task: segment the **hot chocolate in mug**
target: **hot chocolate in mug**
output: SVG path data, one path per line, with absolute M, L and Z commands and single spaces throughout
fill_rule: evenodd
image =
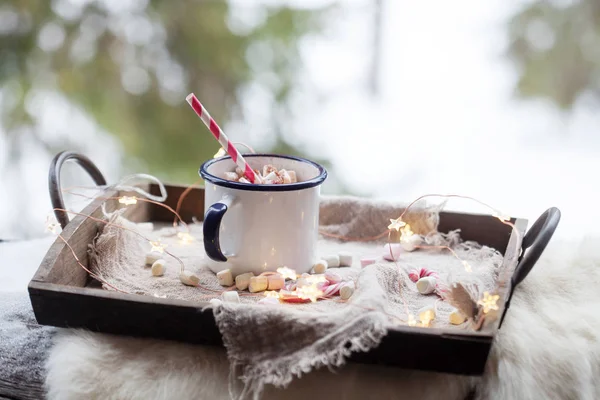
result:
M 236 165 L 229 156 L 207 161 L 201 166 L 199 173 L 205 181 L 205 215 L 203 227 L 204 243 L 210 269 L 215 273 L 229 268 L 234 276 L 250 271 L 257 275 L 266 271 L 273 271 L 285 265 L 299 273 L 308 272 L 318 259 L 317 251 L 320 187 L 328 175 L 324 167 L 312 161 L 298 157 L 279 155 L 251 154 L 243 156 L 253 170 L 262 170 L 264 165 L 270 164 L 277 168 L 295 171 L 298 182 L 287 184 L 256 184 L 236 182 L 224 179 L 224 173 L 235 171 Z

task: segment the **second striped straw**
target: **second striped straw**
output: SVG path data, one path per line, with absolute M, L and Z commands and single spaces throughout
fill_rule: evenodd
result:
M 199 101 L 193 93 L 190 93 L 186 98 L 187 101 L 207 127 L 213 135 L 227 152 L 240 169 L 242 169 L 246 178 L 252 183 L 260 183 L 258 176 L 255 173 L 237 149 L 210 115 L 204 106 Z

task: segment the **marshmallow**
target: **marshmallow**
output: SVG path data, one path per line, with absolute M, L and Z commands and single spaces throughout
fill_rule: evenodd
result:
M 330 271 L 326 271 L 325 274 L 325 278 L 332 284 L 338 283 L 342 281 L 342 278 L 338 275 Z
M 241 291 L 247 289 L 250 283 L 250 279 L 254 276 L 254 274 L 250 272 L 242 274 L 236 276 L 235 281 L 236 288 Z
M 360 259 L 361 267 L 363 267 L 363 268 L 369 265 L 375 264 L 377 259 L 374 257 L 364 257 Z
M 291 183 L 296 183 L 297 181 L 297 179 L 295 171 L 291 170 L 287 172 L 291 180 Z
M 262 172 L 263 177 L 266 177 L 272 173 L 276 173 L 277 172 L 277 168 L 270 164 L 268 164 L 263 166 L 263 174 Z
M 285 169 L 283 169 L 279 171 L 278 175 L 281 179 L 283 184 L 288 184 L 292 183 L 291 178 L 288 173 Z
M 267 183 L 282 183 L 282 179 L 278 176 L 276 172 L 271 172 L 264 176 L 263 178 L 266 184 Z
M 340 257 L 337 255 L 330 255 L 328 256 L 323 258 L 324 261 L 326 261 L 329 268 L 335 268 L 340 266 Z
M 342 300 L 347 300 L 353 295 L 355 288 L 354 282 L 350 281 L 341 287 L 339 292 Z
M 272 297 L 266 297 L 258 301 L 259 304 L 269 305 L 273 305 L 280 304 L 280 302 L 278 298 Z
M 160 276 L 164 275 L 166 261 L 162 259 L 158 259 L 153 263 L 151 268 L 151 272 L 153 276 Z
M 218 279 L 219 284 L 222 286 L 228 287 L 233 285 L 234 283 L 233 277 L 231 272 L 230 269 L 226 269 L 217 273 L 216 275 Z
M 431 276 L 427 276 L 429 277 L 424 277 L 419 279 L 416 284 L 417 290 L 422 294 L 428 294 L 433 293 L 436 288 L 436 279 Z
M 196 275 L 186 270 L 182 271 L 179 276 L 181 282 L 186 285 L 191 286 L 198 286 L 200 280 L 199 279 Z
M 267 277 L 268 281 L 268 285 L 267 289 L 270 290 L 279 290 L 283 288 L 285 284 L 285 281 L 283 277 L 279 274 L 274 274 L 276 275 L 271 275 Z
M 400 244 L 398 243 L 388 243 L 384 246 L 383 251 L 383 257 L 385 260 L 392 261 L 398 260 L 399 257 L 402 249 Z
M 145 259 L 145 265 L 150 266 L 154 264 L 154 262 L 161 258 L 161 253 L 157 252 L 150 252 L 146 254 Z
M 235 172 L 238 176 L 239 177 L 243 177 L 244 175 L 244 170 L 240 169 L 242 168 L 237 167 L 235 170 Z
M 250 279 L 248 288 L 251 293 L 261 292 L 267 290 L 268 284 L 268 280 L 267 276 L 252 276 Z
M 411 252 L 417 249 L 417 246 L 419 246 L 422 244 L 422 240 L 421 236 L 417 235 L 413 235 L 408 238 L 404 240 L 402 240 L 400 244 L 405 251 L 410 252 Z
M 222 304 L 222 301 L 220 299 L 214 298 L 212 299 L 208 302 L 214 306 L 218 306 Z
M 324 260 L 320 260 L 313 266 L 313 270 L 315 274 L 324 274 L 328 267 L 328 262 Z
M 240 298 L 238 292 L 236 291 L 230 290 L 232 291 L 225 291 L 222 295 L 223 300 L 224 302 L 235 303 L 240 303 Z
M 454 309 L 449 315 L 449 322 L 454 325 L 459 325 L 465 322 L 467 318 L 466 317 L 463 313 L 456 309 Z
M 235 172 L 224 172 L 224 179 L 233 181 L 237 181 L 239 178 L 238 174 Z
M 238 182 L 245 183 L 252 183 L 244 177 L 240 177 L 238 181 Z
M 348 267 L 352 266 L 353 260 L 353 256 L 351 253 L 347 252 L 340 252 L 338 257 L 339 257 L 340 266 L 344 267 Z

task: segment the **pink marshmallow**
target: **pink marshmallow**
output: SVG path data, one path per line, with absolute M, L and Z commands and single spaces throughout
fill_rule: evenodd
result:
M 375 257 L 364 257 L 360 259 L 361 267 L 363 267 L 363 268 L 369 265 L 376 263 L 377 258 Z
M 401 244 L 399 243 L 393 243 L 389 244 L 389 243 L 384 246 L 383 253 L 383 257 L 385 260 L 392 261 L 397 261 L 400 256 L 400 254 L 402 250 Z

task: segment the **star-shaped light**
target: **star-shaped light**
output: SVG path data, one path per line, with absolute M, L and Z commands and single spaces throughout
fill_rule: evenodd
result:
M 188 244 L 192 243 L 195 239 L 193 236 L 186 232 L 178 232 L 177 234 L 178 238 L 182 241 L 183 244 Z
M 396 219 L 390 219 L 390 225 L 388 225 L 388 229 L 390 230 L 394 230 L 398 231 L 406 225 L 407 224 L 400 220 L 402 219 L 400 218 Z
M 400 230 L 401 234 L 400 241 L 403 242 L 409 242 L 413 235 L 414 237 L 414 232 L 412 231 L 410 226 L 409 224 L 405 224 Z
M 221 147 L 218 151 L 213 157 L 214 158 L 219 158 L 224 156 L 225 154 L 226 156 L 226 151 Z
M 46 219 L 45 226 L 45 232 L 50 232 L 54 234 L 58 234 L 59 233 L 61 228 L 56 219 L 54 215 L 50 214 L 49 214 Z
M 297 272 L 285 266 L 277 269 L 277 273 L 278 273 L 285 279 L 283 280 L 289 279 L 293 280 L 297 279 Z
M 410 326 L 416 326 L 417 322 L 415 318 L 412 314 L 409 314 L 407 324 Z
M 123 196 L 118 199 L 119 203 L 126 205 L 132 205 L 137 203 L 137 198 L 133 196 Z
M 156 241 L 150 241 L 151 248 L 150 252 L 155 252 L 164 253 L 164 249 L 168 246 L 166 244 L 162 244 L 159 239 Z
M 308 299 L 312 302 L 316 302 L 318 298 L 322 296 L 323 292 L 319 289 L 317 288 L 315 284 L 311 285 L 304 286 L 297 288 L 297 294 L 299 298 L 304 299 Z
M 419 318 L 421 322 L 421 326 L 425 327 L 429 327 L 431 322 L 435 318 L 435 314 L 433 310 L 429 309 L 424 311 L 419 314 Z
M 492 295 L 491 296 L 489 292 L 484 292 L 484 294 L 483 299 L 478 301 L 477 304 L 483 307 L 483 312 L 487 314 L 490 310 L 498 310 L 497 300 L 498 301 L 500 297 L 499 295 Z

